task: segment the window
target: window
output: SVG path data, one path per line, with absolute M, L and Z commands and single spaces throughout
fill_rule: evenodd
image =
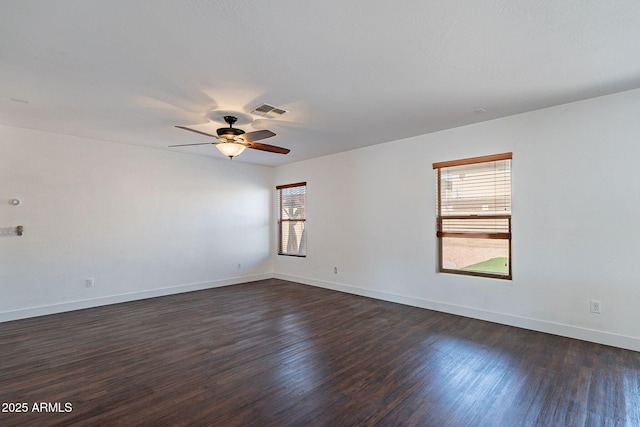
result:
M 302 257 L 306 257 L 306 232 L 305 228 L 306 214 L 306 182 L 278 186 L 276 187 L 278 198 L 278 226 L 279 242 L 278 255 L 285 255 Z
M 439 249 L 439 271 L 443 272 L 509 279 L 512 277 L 511 260 L 511 167 L 512 152 L 495 155 L 436 163 L 432 164 L 437 174 L 437 234 Z

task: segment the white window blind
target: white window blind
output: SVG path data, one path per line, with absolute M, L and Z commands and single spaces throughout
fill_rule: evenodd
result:
M 279 244 L 278 253 L 281 255 L 287 255 L 305 257 L 307 252 L 306 237 L 306 182 L 301 183 L 276 186 L 278 198 L 278 218 Z

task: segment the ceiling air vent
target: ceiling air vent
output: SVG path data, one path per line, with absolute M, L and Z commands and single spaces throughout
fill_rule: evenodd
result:
M 254 108 L 251 112 L 251 114 L 262 116 L 268 118 L 275 118 L 287 113 L 287 111 L 271 105 L 263 103 Z

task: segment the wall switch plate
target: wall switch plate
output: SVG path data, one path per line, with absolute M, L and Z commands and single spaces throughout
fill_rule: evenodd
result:
M 92 278 L 88 278 L 86 279 L 85 280 L 85 284 L 87 288 L 94 287 L 94 279 Z
M 591 300 L 590 303 L 590 311 L 593 313 L 600 314 L 601 312 L 601 304 L 599 300 Z

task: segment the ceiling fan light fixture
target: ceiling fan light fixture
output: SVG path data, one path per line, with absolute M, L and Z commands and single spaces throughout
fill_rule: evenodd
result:
M 237 156 L 243 152 L 246 148 L 246 146 L 239 143 L 231 142 L 225 142 L 216 144 L 217 149 L 224 155 L 230 158 Z
M 175 127 L 216 139 L 216 141 L 207 143 L 201 143 L 172 145 L 169 147 L 176 147 L 215 144 L 220 152 L 224 155 L 232 158 L 240 154 L 247 148 L 274 153 L 287 154 L 291 151 L 285 148 L 254 142 L 275 136 L 276 134 L 268 130 L 258 130 L 247 133 L 241 129 L 233 128 L 233 124 L 237 122 L 237 117 L 233 116 L 224 116 L 224 120 L 229 124 L 229 128 L 221 128 L 217 130 L 217 136 L 206 132 L 182 126 Z

